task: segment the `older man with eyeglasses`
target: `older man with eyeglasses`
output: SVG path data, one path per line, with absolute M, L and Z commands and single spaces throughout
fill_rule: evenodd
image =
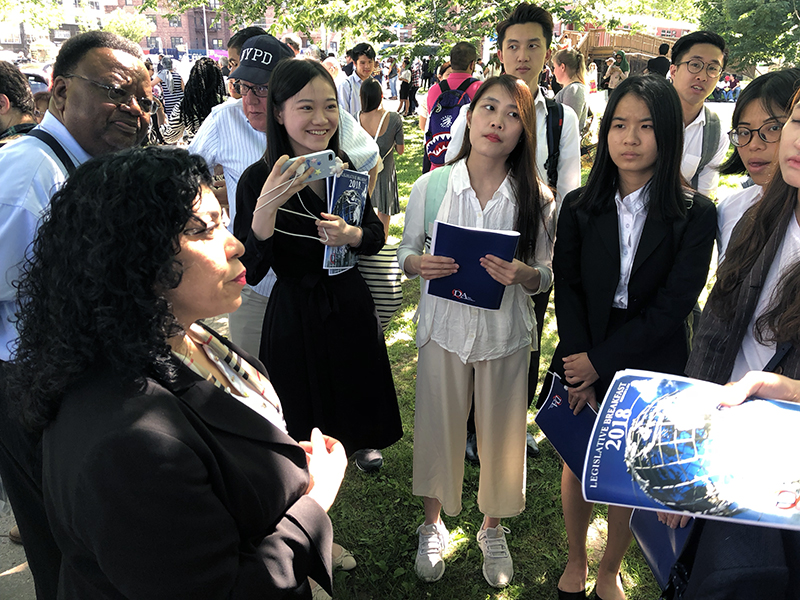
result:
M 49 529 L 42 496 L 40 436 L 32 434 L 10 415 L 11 400 L 2 394 L 4 362 L 12 358 L 17 335 L 14 316 L 16 309 L 14 281 L 19 279 L 22 262 L 37 231 L 39 219 L 50 203 L 51 197 L 79 165 L 93 157 L 141 144 L 149 129 L 151 116 L 156 109 L 141 47 L 112 33 L 93 31 L 70 38 L 61 48 L 53 68 L 52 98 L 42 122 L 25 136 L 6 145 L 0 151 L 0 476 L 9 495 L 36 587 L 38 599 L 56 598 L 61 554 Z

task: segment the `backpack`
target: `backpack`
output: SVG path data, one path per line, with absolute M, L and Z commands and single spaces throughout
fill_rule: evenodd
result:
M 547 109 L 546 124 L 548 156 L 544 166 L 546 171 L 547 183 L 555 195 L 557 193 L 558 171 L 558 166 L 560 151 L 560 140 L 563 127 L 564 111 L 562 105 L 549 98 L 545 97 L 546 109 Z
M 449 181 L 450 172 L 453 169 L 451 164 L 442 167 L 431 172 L 429 178 L 426 192 L 424 209 L 425 247 L 426 251 L 430 251 L 430 247 L 433 225 L 445 195 Z
M 702 144 L 701 159 L 690 183 L 693 188 L 697 189 L 700 174 L 705 167 L 710 163 L 717 149 L 720 137 L 721 126 L 718 115 L 704 106 L 706 123 L 703 129 L 703 139 Z
M 470 103 L 471 99 L 466 93 L 467 89 L 478 80 L 471 77 L 461 83 L 457 89 L 451 89 L 445 79 L 439 83 L 441 93 L 437 99 L 429 117 L 428 126 L 425 136 L 425 154 L 432 166 L 439 166 L 444 165 L 446 152 L 451 138 L 450 131 L 452 126 L 459 114 L 461 107 Z

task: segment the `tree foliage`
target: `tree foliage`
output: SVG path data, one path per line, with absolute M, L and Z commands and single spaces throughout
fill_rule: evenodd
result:
M 118 9 L 107 15 L 104 20 L 103 30 L 119 35 L 136 43 L 141 43 L 142 39 L 150 34 L 156 26 L 142 13 L 131 13 Z
M 791 66 L 800 64 L 800 14 L 795 0 L 702 0 L 700 4 L 701 14 L 701 28 L 717 32 L 725 38 L 729 46 L 730 60 L 734 65 L 750 66 L 760 63 L 772 64 L 776 63 Z

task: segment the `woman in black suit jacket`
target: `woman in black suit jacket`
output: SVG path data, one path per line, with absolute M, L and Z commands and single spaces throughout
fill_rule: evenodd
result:
M 86 162 L 54 197 L 20 286 L 20 343 L 9 374 L 11 397 L 18 397 L 27 422 L 43 430 L 43 489 L 48 519 L 63 556 L 59 581 L 59 599 L 309 598 L 316 583 L 331 592 L 331 525 L 326 513 L 335 496 L 347 462 L 342 445 L 314 430 L 311 442 L 295 443 L 286 433 L 281 406 L 261 364 L 195 321 L 237 309 L 245 277 L 240 260 L 244 247 L 225 230 L 204 161 L 179 149 L 139 148 Z
M 617 369 L 638 368 L 682 374 L 689 353 L 690 329 L 686 322 L 705 283 L 715 235 L 715 206 L 707 199 L 684 188 L 679 172 L 682 143 L 682 122 L 679 98 L 667 81 L 652 77 L 636 77 L 624 80 L 611 96 L 601 126 L 597 157 L 586 186 L 567 195 L 560 211 L 554 257 L 555 303 L 560 341 L 551 366 L 569 386 L 569 404 L 576 414 L 588 403 L 596 409 Z M 569 545 L 569 560 L 558 584 L 560 599 L 584 598 L 587 569 L 586 536 L 593 506 L 583 500 L 579 479 L 564 465 L 562 480 L 562 501 Z M 597 578 L 597 598 L 625 598 L 619 575 L 620 564 L 632 537 L 628 528 L 629 509 L 611 506 L 608 511 L 608 540 Z

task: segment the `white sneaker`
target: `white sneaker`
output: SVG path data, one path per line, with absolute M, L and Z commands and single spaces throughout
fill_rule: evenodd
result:
M 511 530 L 499 524 L 496 528 L 481 529 L 476 537 L 484 557 L 482 571 L 485 579 L 492 587 L 501 588 L 507 586 L 513 577 L 513 562 L 509 552 L 505 535 Z
M 449 534 L 442 521 L 437 523 L 429 525 L 421 525 L 416 529 L 419 536 L 418 548 L 415 559 L 415 570 L 418 577 L 425 582 L 436 582 L 444 575 L 445 565 L 443 558 L 443 553 L 447 544 Z

